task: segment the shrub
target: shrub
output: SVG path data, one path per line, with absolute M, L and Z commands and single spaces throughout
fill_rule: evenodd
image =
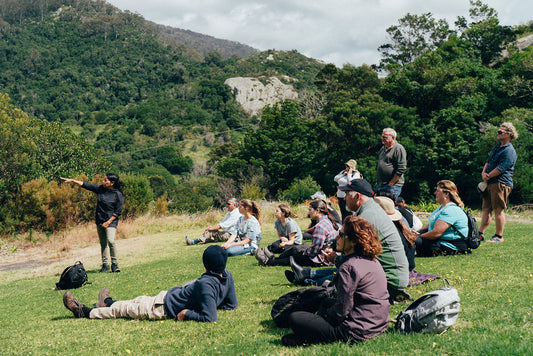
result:
M 304 201 L 310 198 L 310 196 L 321 189 L 320 185 L 313 180 L 309 175 L 305 179 L 297 179 L 292 182 L 288 189 L 278 194 L 278 198 L 281 200 L 286 200 L 291 202 L 294 204 L 302 203 Z
M 16 225 L 18 230 L 25 231 L 31 230 L 54 231 L 65 229 L 70 225 L 89 221 L 93 219 L 96 200 L 93 196 L 93 193 L 68 184 L 59 184 L 55 181 L 49 181 L 43 178 L 24 183 L 16 199 L 17 213 L 17 218 Z M 81 177 L 80 180 L 87 180 L 86 177 Z
M 215 197 L 219 194 L 215 179 L 212 177 L 208 176 L 206 177 L 192 178 L 188 180 L 183 180 L 179 183 L 175 193 L 170 199 L 169 210 L 175 212 L 184 212 L 195 213 L 199 211 L 204 211 L 213 206 L 215 201 Z
M 155 214 L 159 216 L 163 216 L 168 214 L 169 201 L 168 200 L 167 194 L 166 193 L 156 199 L 155 206 Z
M 243 186 L 241 193 L 241 199 L 249 199 L 254 201 L 258 201 L 264 199 L 266 195 L 266 190 L 262 188 L 258 185 L 254 183 L 245 183 Z
M 148 178 L 142 175 L 134 174 L 124 174 L 121 178 L 125 185 L 123 190 L 125 203 L 122 215 L 123 218 L 130 218 L 137 217 L 147 212 L 151 201 L 153 200 L 153 194 Z

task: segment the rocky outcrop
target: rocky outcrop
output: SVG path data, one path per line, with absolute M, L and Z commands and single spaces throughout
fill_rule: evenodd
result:
M 518 39 L 514 42 L 509 45 L 512 46 L 521 51 L 531 46 L 533 46 L 533 34 L 526 36 Z M 501 54 L 503 58 L 508 58 L 509 56 L 509 52 L 506 48 L 505 50 L 503 50 Z
M 288 99 L 298 99 L 298 94 L 290 84 L 284 84 L 276 77 L 266 78 L 266 84 L 256 78 L 246 77 L 228 78 L 225 82 L 236 94 L 236 100 L 241 104 L 245 111 L 252 115 L 258 115 L 264 106 L 274 104 L 281 100 Z M 291 78 L 287 77 L 283 79 L 291 80 Z

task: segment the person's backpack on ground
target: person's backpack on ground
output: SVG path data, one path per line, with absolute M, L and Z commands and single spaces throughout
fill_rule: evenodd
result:
M 477 222 L 475 218 L 472 214 L 469 208 L 466 210 L 464 210 L 468 220 L 468 233 L 466 237 L 457 229 L 452 225 L 452 227 L 462 238 L 462 239 L 466 241 L 467 245 L 470 249 L 476 249 L 479 247 L 481 240 L 480 233 L 478 227 Z
M 271 313 L 272 318 L 278 327 L 285 328 L 289 328 L 288 319 L 290 314 L 297 311 L 305 311 L 315 313 L 324 306 L 330 304 L 326 301 L 334 297 L 334 287 L 329 287 L 315 286 L 310 288 L 303 288 L 293 291 L 281 296 L 273 305 Z
M 83 265 L 79 260 L 74 265 L 67 267 L 63 272 L 58 283 L 56 283 L 56 289 L 72 289 L 81 287 L 84 284 L 88 282 L 88 277 L 85 269 Z
M 444 288 L 432 291 L 425 294 L 412 303 L 403 311 L 397 316 L 394 329 L 405 332 L 442 333 L 455 323 L 458 317 L 460 309 L 460 299 L 456 289 L 451 288 L 450 284 L 447 279 L 443 279 L 444 284 Z

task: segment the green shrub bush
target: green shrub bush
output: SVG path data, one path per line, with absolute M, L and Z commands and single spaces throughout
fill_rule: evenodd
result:
M 71 225 L 89 221 L 93 219 L 96 200 L 93 193 L 75 186 L 68 184 L 60 184 L 56 181 L 49 181 L 42 178 L 29 181 L 23 184 L 19 193 L 16 198 L 16 204 L 17 210 L 16 215 L 17 219 L 16 224 L 17 230 L 24 231 L 32 230 L 51 231 L 55 231 L 64 229 Z M 86 181 L 87 177 L 84 176 L 77 179 Z
M 150 182 L 146 176 L 138 174 L 125 174 L 121 176 L 121 178 L 125 185 L 123 189 L 125 203 L 124 204 L 124 209 L 122 215 L 123 218 L 131 218 L 140 216 L 148 211 L 149 205 L 153 199 L 153 192 L 150 186 Z
M 219 190 L 217 186 L 215 178 L 210 176 L 196 178 L 182 179 L 179 183 L 174 195 L 169 197 L 170 201 L 169 208 L 170 212 L 182 212 L 195 213 L 199 211 L 204 211 L 213 206 L 215 201 L 215 197 L 219 194 Z
M 266 189 L 261 188 L 259 185 L 252 182 L 253 183 L 245 183 L 243 186 L 241 193 L 241 199 L 249 199 L 257 202 L 258 201 L 264 199 L 266 195 Z
M 320 185 L 316 182 L 308 175 L 305 179 L 295 179 L 291 184 L 287 190 L 281 192 L 278 196 L 278 200 L 284 200 L 289 201 L 294 204 L 302 203 L 304 201 L 311 198 L 310 196 L 321 189 Z

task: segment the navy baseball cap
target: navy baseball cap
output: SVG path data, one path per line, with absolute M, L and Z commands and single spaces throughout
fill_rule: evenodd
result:
M 346 191 L 355 191 L 369 197 L 373 197 L 374 196 L 374 192 L 371 185 L 367 180 L 363 179 L 354 179 L 348 183 L 348 185 L 338 187 L 339 190 Z

